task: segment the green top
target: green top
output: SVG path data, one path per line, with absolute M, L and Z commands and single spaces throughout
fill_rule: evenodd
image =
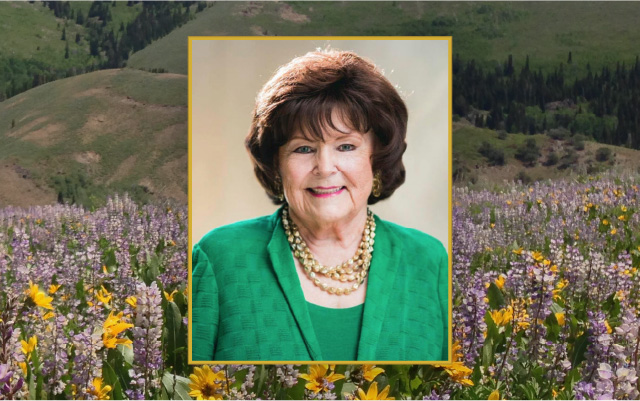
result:
M 201 363 L 212 361 L 287 361 L 292 362 L 329 361 L 322 352 L 311 318 L 281 221 L 280 209 L 272 215 L 236 223 L 212 230 L 194 246 L 192 256 L 191 318 L 192 360 Z M 376 218 L 376 239 L 369 273 L 357 355 L 359 361 L 441 361 L 449 359 L 448 332 L 449 273 L 446 250 L 438 240 L 417 230 L 402 227 Z
M 342 360 L 355 361 L 357 358 L 357 349 L 362 321 L 363 303 L 354 307 L 340 309 L 323 307 L 312 303 L 307 302 L 311 318 L 322 354 L 326 360 L 337 361 Z

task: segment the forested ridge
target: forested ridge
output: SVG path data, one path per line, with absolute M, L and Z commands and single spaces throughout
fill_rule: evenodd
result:
M 68 1 L 46 1 L 41 4 L 52 10 L 55 17 L 64 21 L 57 24 L 61 32 L 60 40 L 65 41 L 64 60 L 73 59 L 65 63 L 52 63 L 32 58 L 26 58 L 8 54 L 0 54 L 0 101 L 42 84 L 58 79 L 102 69 L 123 67 L 131 54 L 142 49 L 154 41 L 164 36 L 193 18 L 195 13 L 201 11 L 207 6 L 206 2 L 187 1 L 181 2 L 141 2 L 141 11 L 131 21 L 114 26 L 112 22 L 114 7 L 132 7 L 140 2 L 130 1 L 126 3 L 93 1 L 87 13 Z M 75 50 L 70 51 L 70 43 L 72 50 L 76 44 Z M 39 44 L 36 51 L 40 51 Z
M 509 56 L 502 65 L 492 70 L 482 69 L 475 60 L 463 60 L 458 54 L 453 57 L 453 113 L 459 117 L 466 117 L 477 126 L 514 133 L 534 134 L 547 132 L 555 128 L 565 128 L 572 134 L 581 134 L 603 143 L 640 149 L 640 61 L 638 57 L 632 65 L 617 63 L 615 67 L 605 66 L 599 69 L 593 69 L 587 64 L 586 75 L 572 79 L 565 78 L 565 63 L 560 63 L 552 72 L 532 71 L 528 55 L 523 67 L 518 70 L 514 66 L 513 56 Z M 572 63 L 570 52 L 567 59 L 567 65 Z

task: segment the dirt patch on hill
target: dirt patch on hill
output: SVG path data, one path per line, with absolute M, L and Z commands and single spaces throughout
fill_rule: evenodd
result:
M 88 165 L 91 164 L 99 163 L 101 161 L 101 157 L 98 153 L 91 151 L 86 151 L 88 152 L 76 153 L 73 155 L 73 159 L 80 163 Z
M 257 36 L 264 36 L 268 34 L 267 30 L 259 26 L 258 26 L 255 25 L 250 28 L 253 34 Z
M 32 130 L 34 128 L 48 121 L 49 116 L 45 116 L 36 119 L 26 124 L 17 126 L 16 129 L 10 130 L 7 135 L 10 137 L 17 138 L 21 137 Z
M 21 103 L 26 100 L 27 97 L 24 95 L 17 99 L 18 100 L 11 101 L 12 99 L 4 101 L 8 103 L 6 106 L 6 109 L 10 109 Z
M 74 98 L 79 98 L 83 97 L 92 96 L 103 95 L 107 93 L 107 89 L 105 88 L 92 88 L 81 92 L 79 92 L 73 95 Z
M 184 204 L 188 203 L 188 196 L 185 183 L 187 181 L 188 173 L 188 156 L 186 155 L 177 159 L 169 161 L 162 165 L 159 170 L 159 176 L 158 178 L 161 185 L 157 185 L 157 194 L 161 196 L 174 199 Z
M 25 207 L 40 205 L 52 204 L 56 202 L 56 196 L 53 190 L 48 188 L 41 188 L 31 180 L 22 176 L 12 165 L 5 162 L 0 162 L 0 188 L 11 189 L 9 190 L 0 191 L 0 207 L 9 206 L 9 205 Z
M 83 127 L 81 128 L 80 133 L 82 137 L 82 143 L 87 144 L 91 142 L 102 132 L 106 129 L 104 124 L 107 119 L 104 114 L 97 114 L 88 116 L 87 120 Z
M 154 135 L 153 144 L 153 148 L 168 148 L 180 141 L 186 145 L 188 138 L 188 125 L 183 123 L 181 124 L 177 124 L 170 126 L 155 134 Z
M 117 168 L 115 173 L 107 180 L 106 184 L 109 185 L 112 183 L 124 178 L 128 176 L 134 168 L 136 164 L 137 159 L 137 155 L 132 155 L 123 161 Z
M 306 15 L 295 12 L 292 7 L 288 4 L 283 4 L 280 8 L 279 12 L 279 16 L 283 19 L 293 22 L 298 23 L 303 23 L 311 21 Z
M 154 78 L 159 79 L 183 79 L 187 76 L 185 75 L 173 73 L 157 73 Z
M 237 15 L 241 15 L 247 17 L 252 17 L 257 15 L 260 14 L 263 8 L 262 4 L 260 4 L 256 2 L 251 1 L 248 5 L 241 8 L 236 14 Z
M 60 134 L 64 131 L 65 127 L 63 124 L 57 123 L 52 123 L 54 124 L 49 124 L 42 128 L 28 133 L 21 139 L 31 142 L 40 146 L 48 146 L 52 145 L 56 143 L 61 139 L 62 139 Z

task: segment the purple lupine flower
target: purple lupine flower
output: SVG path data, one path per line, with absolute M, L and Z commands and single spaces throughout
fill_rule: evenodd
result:
M 294 367 L 300 365 L 276 365 L 276 374 L 280 383 L 282 384 L 284 388 L 291 388 L 297 384 L 298 380 L 299 371 Z
M 67 353 L 68 340 L 64 334 L 64 328 L 69 323 L 64 315 L 58 315 L 51 326 L 51 336 L 43 336 L 41 342 L 41 348 L 43 352 L 42 358 L 44 359 L 42 373 L 49 378 L 45 384 L 47 391 L 57 394 L 61 394 L 64 390 L 66 386 L 64 382 L 61 378 L 66 372 L 66 366 L 68 362 L 68 351 Z
M 73 342 L 75 355 L 73 361 L 73 372 L 71 383 L 76 385 L 77 395 L 88 397 L 91 383 L 94 377 L 101 377 L 102 362 L 102 358 L 97 356 L 97 352 L 102 348 L 103 344 L 102 338 L 100 332 L 89 327 L 83 331 L 73 336 Z
M 162 366 L 162 347 L 161 340 L 163 319 L 161 305 L 162 299 L 157 285 L 154 281 L 150 286 L 140 283 L 137 287 L 137 301 L 135 326 L 132 330 L 134 339 L 133 345 L 134 351 L 134 361 L 133 368 L 130 373 L 132 379 L 131 383 L 132 389 L 127 391 L 130 398 L 145 399 L 152 396 L 153 391 L 158 389 L 160 384 L 158 373 Z

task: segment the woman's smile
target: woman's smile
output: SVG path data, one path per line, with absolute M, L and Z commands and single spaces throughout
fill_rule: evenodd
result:
M 319 187 L 307 188 L 307 191 L 313 196 L 319 198 L 326 198 L 339 195 L 347 188 L 344 186 L 333 186 L 331 187 Z

